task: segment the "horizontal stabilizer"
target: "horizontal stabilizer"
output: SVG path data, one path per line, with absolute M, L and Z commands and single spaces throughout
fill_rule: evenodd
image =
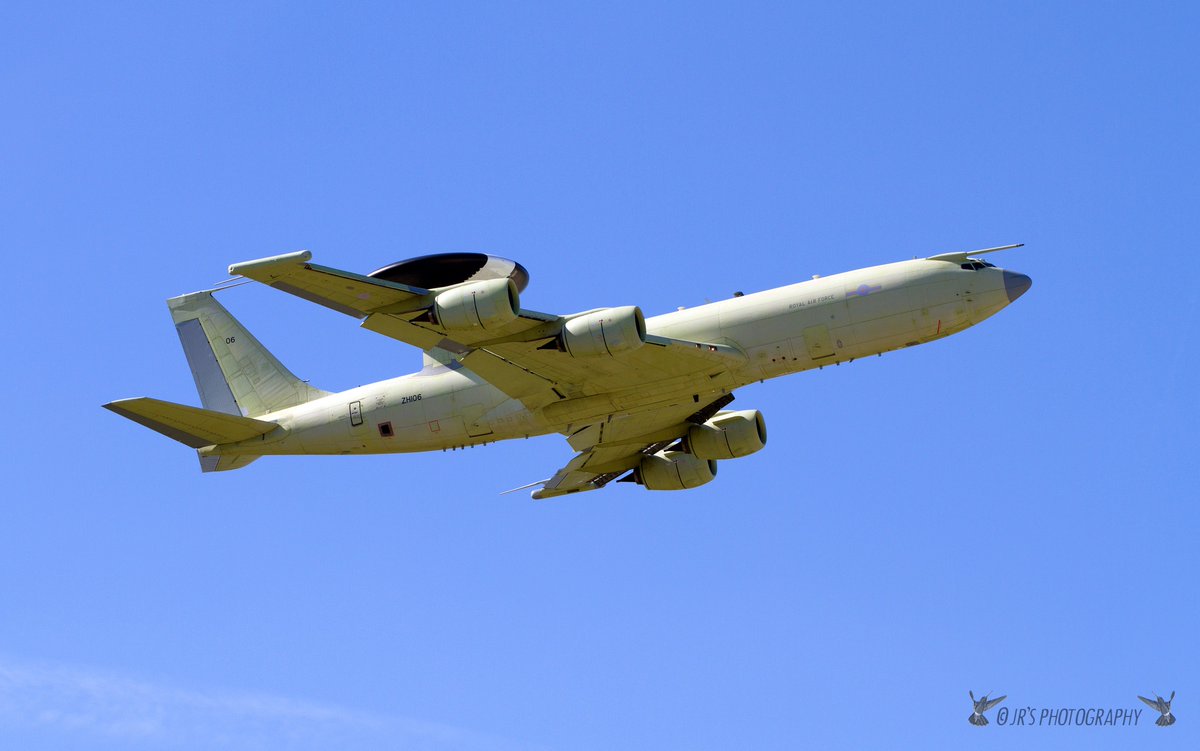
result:
M 193 448 L 233 443 L 265 435 L 280 427 L 275 423 L 144 397 L 114 401 L 103 406 L 109 410 Z
M 198 452 L 202 473 L 226 471 L 240 468 L 260 458 L 258 455 L 208 455 Z

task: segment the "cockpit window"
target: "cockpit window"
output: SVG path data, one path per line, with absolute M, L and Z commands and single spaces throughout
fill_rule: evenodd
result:
M 971 260 L 970 262 L 962 264 L 961 267 L 964 270 L 978 270 L 984 268 L 995 268 L 994 264 L 977 260 Z

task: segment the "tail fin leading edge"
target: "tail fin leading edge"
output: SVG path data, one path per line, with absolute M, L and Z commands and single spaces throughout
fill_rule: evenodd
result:
M 327 394 L 300 380 L 284 366 L 206 290 L 169 299 L 168 305 L 203 404 L 205 409 L 233 415 L 253 417 L 311 401 Z

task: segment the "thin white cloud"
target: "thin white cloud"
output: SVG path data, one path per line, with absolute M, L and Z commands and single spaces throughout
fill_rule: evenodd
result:
M 378 749 L 466 750 L 495 751 L 528 747 L 491 738 L 456 727 L 400 717 L 373 714 L 340 707 L 263 694 L 228 691 L 196 691 L 158 684 L 95 670 L 74 667 L 16 662 L 0 658 L 0 725 L 32 731 L 43 730 L 137 744 L 143 748 L 302 749 L 310 748 L 359 747 Z

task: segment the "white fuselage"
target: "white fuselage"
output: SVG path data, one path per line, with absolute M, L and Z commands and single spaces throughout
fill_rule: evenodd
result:
M 913 260 L 850 271 L 646 319 L 649 334 L 732 346 L 746 355 L 746 363 L 713 388 L 725 393 L 750 383 L 928 342 L 963 330 L 995 314 L 1011 302 L 1003 270 L 992 267 L 970 270 L 945 261 Z M 350 454 L 416 452 L 454 448 L 561 431 L 584 414 L 557 409 L 530 410 L 465 367 L 430 363 L 419 372 L 353 389 L 261 417 L 285 427 L 271 438 L 211 448 L 203 451 L 226 454 Z M 631 384 L 631 394 L 653 393 L 655 383 Z M 618 409 L 635 412 L 643 404 L 617 399 Z M 698 390 L 690 384 L 663 386 L 689 395 Z

